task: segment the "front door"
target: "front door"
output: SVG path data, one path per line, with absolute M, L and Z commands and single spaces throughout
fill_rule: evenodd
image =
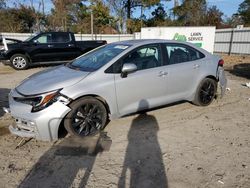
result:
M 138 48 L 130 53 L 124 58 L 121 60 L 120 65 L 121 66 L 126 63 L 134 63 L 137 67 L 137 71 L 129 74 L 123 79 L 120 74 L 115 74 L 115 82 L 117 101 L 119 111 L 120 115 L 124 115 L 141 110 L 150 108 L 164 104 L 166 99 L 167 85 L 167 76 L 164 71 L 164 67 L 162 63 L 162 56 L 159 44 L 155 44 Z
M 46 33 L 39 35 L 31 41 L 29 51 L 30 56 L 32 60 L 32 62 L 45 62 L 50 61 L 56 56 L 56 52 L 55 52 L 53 43 L 52 38 L 52 34 L 50 33 Z

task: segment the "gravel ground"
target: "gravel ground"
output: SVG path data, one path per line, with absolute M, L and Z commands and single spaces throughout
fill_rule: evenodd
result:
M 225 57 L 229 91 L 223 99 L 216 100 L 209 107 L 198 107 L 188 103 L 182 103 L 151 111 L 146 114 L 135 115 L 112 121 L 107 127 L 104 132 L 97 136 L 80 140 L 68 136 L 53 143 L 37 141 L 33 139 L 17 149 L 16 147 L 21 138 L 10 135 L 6 127 L 12 122 L 12 118 L 0 111 L 0 187 L 99 187 L 165 187 L 176 188 L 183 187 L 187 188 L 200 187 L 239 187 L 250 188 L 250 182 L 250 99 L 250 89 L 242 85 L 250 80 L 250 58 L 237 56 L 233 57 Z M 44 67 L 32 68 L 25 71 L 16 71 L 0 64 L 0 107 L 8 105 L 7 98 L 8 91 L 29 75 L 44 69 Z

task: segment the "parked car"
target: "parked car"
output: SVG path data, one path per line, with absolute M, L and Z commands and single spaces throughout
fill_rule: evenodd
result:
M 32 36 L 23 42 L 19 40 L 7 38 L 3 38 L 4 47 L 0 50 L 0 60 L 8 61 L 11 66 L 15 69 L 20 70 L 27 69 L 30 65 L 35 64 L 44 64 L 59 63 L 63 63 L 71 61 L 77 57 L 93 49 L 102 45 L 106 44 L 107 42 L 103 40 L 83 41 L 76 41 L 73 33 L 69 32 L 45 32 L 47 33 L 42 33 Z M 6 42 L 7 40 L 12 42 L 7 44 Z
M 109 44 L 89 52 L 81 56 L 71 63 L 52 68 L 35 74 L 24 81 L 9 93 L 9 102 L 11 115 L 15 118 L 16 124 L 9 126 L 11 133 L 24 137 L 34 137 L 41 140 L 54 140 L 58 139 L 58 132 L 64 126 L 69 133 L 79 137 L 83 137 L 94 134 L 105 127 L 109 119 L 118 118 L 128 114 L 161 106 L 178 101 L 190 101 L 197 105 L 206 106 L 212 102 L 216 94 L 219 81 L 223 93 L 225 92 L 226 82 L 223 67 L 223 61 L 217 56 L 211 54 L 206 51 L 191 44 L 182 42 L 161 40 L 132 40 Z

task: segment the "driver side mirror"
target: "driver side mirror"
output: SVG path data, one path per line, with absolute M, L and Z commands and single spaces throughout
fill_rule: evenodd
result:
M 136 71 L 137 70 L 137 66 L 135 64 L 131 63 L 125 63 L 122 68 L 121 75 L 122 79 L 123 78 L 127 77 L 128 74 Z
M 37 40 L 33 40 L 33 44 L 36 45 L 38 44 L 38 41 Z

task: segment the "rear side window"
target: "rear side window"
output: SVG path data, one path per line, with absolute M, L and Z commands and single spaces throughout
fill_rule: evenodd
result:
M 53 42 L 56 43 L 65 43 L 71 41 L 70 34 L 68 33 L 55 33 L 53 36 Z
M 192 61 L 194 61 L 206 57 L 202 53 L 186 45 L 178 44 L 167 44 L 166 46 L 165 44 L 166 50 L 166 54 L 168 62 L 168 64 L 175 64 L 187 62 Z

